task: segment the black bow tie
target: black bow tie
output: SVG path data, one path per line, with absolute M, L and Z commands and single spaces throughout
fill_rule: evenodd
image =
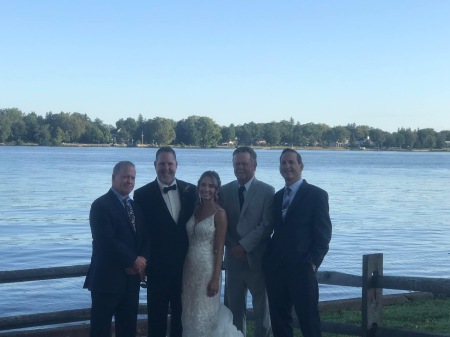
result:
M 168 192 L 168 191 L 172 190 L 176 190 L 176 186 L 174 183 L 174 185 L 166 187 L 163 188 L 163 191 L 166 195 Z

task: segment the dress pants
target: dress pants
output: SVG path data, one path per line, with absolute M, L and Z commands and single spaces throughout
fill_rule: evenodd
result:
M 293 337 L 293 326 L 292 309 L 294 306 L 298 319 L 300 328 L 304 337 L 321 337 L 320 318 L 318 307 L 318 285 L 315 272 L 310 264 L 304 264 L 289 268 L 281 264 L 277 266 L 271 266 L 270 270 L 266 271 L 266 281 L 273 335 L 275 337 Z
M 90 327 L 90 337 L 111 337 L 111 331 L 112 317 L 115 316 L 115 337 L 133 337 L 136 335 L 137 323 L 137 318 L 139 302 L 139 283 L 133 282 L 129 282 L 128 286 L 126 291 L 120 294 L 115 294 L 98 291 L 91 291 L 91 297 L 92 301 Z
M 225 293 L 226 299 L 225 303 L 233 314 L 233 323 L 246 337 L 246 321 L 247 299 L 248 290 L 252 297 L 252 304 L 255 317 L 255 326 L 254 337 L 269 337 L 271 330 L 268 303 L 265 280 L 263 272 L 256 272 L 252 270 L 247 265 L 238 270 L 227 270 L 226 273 L 225 283 L 226 289 Z
M 181 319 L 182 307 L 181 300 L 182 274 L 175 274 L 171 275 L 157 275 L 149 276 L 147 292 L 148 326 L 148 337 L 165 337 L 167 332 L 167 323 L 169 308 L 170 306 L 170 337 L 182 337 L 182 326 Z

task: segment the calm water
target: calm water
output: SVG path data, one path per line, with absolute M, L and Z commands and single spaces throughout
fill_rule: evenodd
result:
M 450 222 L 450 153 L 429 153 L 425 152 L 407 153 L 359 151 L 302 151 L 305 167 L 303 178 L 329 191 L 333 233 L 331 247 L 321 269 L 361 274 L 362 254 L 383 252 L 385 274 L 432 277 L 450 277 L 450 237 L 448 233 Z M 37 147 L 0 147 L 0 270 L 10 270 L 72 265 L 89 263 L 91 251 L 91 236 L 88 221 L 88 215 L 91 202 L 110 188 L 112 166 L 119 160 L 132 160 L 137 166 L 136 188 L 155 178 L 153 163 L 156 149 L 124 148 L 59 148 Z M 90 293 L 82 288 L 84 278 L 0 285 L 0 316 L 73 309 L 90 307 Z M 179 165 L 176 177 L 195 183 L 202 172 L 214 168 L 220 175 L 224 184 L 234 178 L 231 163 L 232 149 L 178 149 L 177 153 Z M 280 150 L 258 150 L 257 177 L 279 189 L 284 185 L 277 167 Z M 321 285 L 321 300 L 327 300 L 360 296 L 360 289 Z

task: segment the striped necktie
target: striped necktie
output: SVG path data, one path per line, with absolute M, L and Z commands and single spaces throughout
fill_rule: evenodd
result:
M 282 209 L 282 213 L 283 221 L 285 217 L 288 209 L 289 207 L 290 201 L 290 197 L 291 189 L 288 187 L 286 187 L 284 193 L 283 198 Z

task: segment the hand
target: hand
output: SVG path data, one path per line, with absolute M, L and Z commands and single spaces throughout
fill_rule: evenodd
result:
M 238 260 L 238 261 L 245 262 L 247 258 L 245 249 L 240 245 L 239 244 L 234 246 L 231 249 L 231 254 L 234 258 Z
M 208 297 L 212 297 L 218 294 L 219 288 L 219 278 L 214 278 L 208 283 L 207 290 L 207 295 Z
M 138 256 L 133 264 L 133 267 L 141 276 L 142 279 L 142 275 L 145 275 L 145 271 L 147 266 L 147 262 L 145 258 L 141 256 Z
M 316 268 L 317 269 L 315 265 L 313 264 L 312 263 L 312 268 L 314 272 L 316 272 Z

